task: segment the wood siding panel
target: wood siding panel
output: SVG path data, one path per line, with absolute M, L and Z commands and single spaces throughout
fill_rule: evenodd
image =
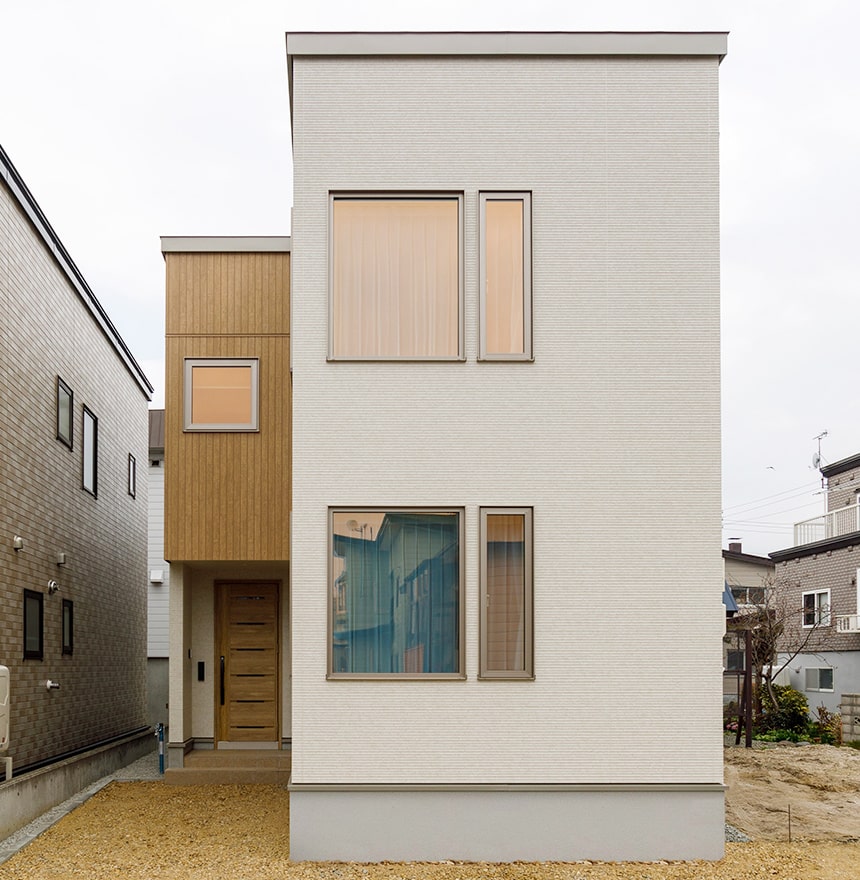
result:
M 289 254 L 167 254 L 167 323 L 165 447 L 165 555 L 171 561 L 224 560 L 285 560 L 289 557 L 290 451 Z M 183 361 L 190 357 L 230 357 L 259 358 L 259 432 L 248 433 L 184 433 L 183 428 Z

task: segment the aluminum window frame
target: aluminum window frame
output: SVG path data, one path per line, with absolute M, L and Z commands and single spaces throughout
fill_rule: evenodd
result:
M 465 195 L 462 190 L 409 190 L 399 191 L 377 190 L 358 191 L 350 190 L 334 190 L 329 192 L 327 235 L 328 289 L 327 315 L 327 361 L 335 363 L 341 362 L 430 363 L 460 363 L 466 361 L 465 344 L 465 256 L 464 207 Z M 377 201 L 433 201 L 456 200 L 458 205 L 458 351 L 457 356 L 373 356 L 335 355 L 334 349 L 334 204 L 336 200 Z
M 68 599 L 62 599 L 61 639 L 61 651 L 62 655 L 72 655 L 74 652 L 74 604 L 72 600 Z
M 835 692 L 835 676 L 833 667 L 806 667 L 804 670 L 804 690 L 810 692 L 814 692 L 831 693 Z M 829 672 L 831 679 L 831 687 L 827 688 L 821 687 L 820 675 L 822 671 Z M 815 686 L 810 686 L 809 681 L 809 673 L 815 672 Z
M 71 450 L 73 449 L 74 426 L 74 393 L 70 386 L 59 376 L 57 376 L 56 383 L 56 438 Z M 62 412 L 60 401 L 64 394 L 69 404 L 66 409 L 68 424 L 68 435 L 64 434 L 61 414 Z
M 829 588 L 821 590 L 808 590 L 802 592 L 802 605 L 801 612 L 803 629 L 811 629 L 817 627 L 830 626 L 832 617 L 831 594 L 831 590 Z M 815 596 L 815 605 L 813 611 L 815 618 L 813 623 L 807 623 L 806 596 Z M 826 604 L 822 605 L 819 599 L 822 595 L 827 597 Z
M 82 476 L 82 488 L 94 497 L 98 497 L 98 418 L 85 404 L 82 408 Z M 87 476 L 88 462 L 92 473 L 91 482 L 88 483 Z M 91 426 L 91 433 L 87 429 L 88 422 Z
M 535 681 L 534 654 L 534 507 L 483 507 L 479 509 L 479 607 L 479 666 L 478 679 L 484 681 Z M 523 561 L 524 577 L 524 667 L 523 671 L 511 670 L 492 670 L 488 668 L 487 618 L 488 600 L 487 577 L 487 519 L 488 515 L 524 515 L 524 557 Z
M 27 589 L 23 589 L 23 659 L 44 660 L 44 593 Z M 28 625 L 34 606 L 36 610 L 38 625 L 38 637 L 39 645 L 38 649 L 28 647 Z
M 259 357 L 192 357 L 184 359 L 183 374 L 183 431 L 190 433 L 259 433 Z M 192 417 L 193 391 L 192 384 L 193 371 L 194 367 L 251 367 L 251 417 L 248 423 L 194 423 Z
M 478 238 L 479 260 L 479 335 L 478 362 L 534 362 L 533 341 L 533 284 L 532 191 L 479 191 L 479 231 Z M 523 201 L 523 353 L 487 353 L 487 293 L 486 202 L 495 200 L 502 201 Z
M 466 628 L 465 551 L 465 508 L 456 506 L 412 506 L 346 505 L 348 506 L 329 506 L 327 518 L 327 635 L 327 664 L 326 679 L 330 681 L 364 681 L 375 680 L 398 681 L 463 681 L 467 680 L 465 641 Z M 451 673 L 414 673 L 410 672 L 392 673 L 369 673 L 337 672 L 333 670 L 334 597 L 332 587 L 334 582 L 333 559 L 334 514 L 352 513 L 359 517 L 364 513 L 429 514 L 456 514 L 458 518 L 458 621 L 457 630 L 458 646 L 457 655 L 458 671 Z
M 128 478 L 127 493 L 132 499 L 136 498 L 136 458 L 132 453 L 128 453 Z

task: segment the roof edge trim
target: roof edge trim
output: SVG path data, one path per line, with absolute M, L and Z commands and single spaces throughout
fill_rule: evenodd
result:
M 15 199 L 37 232 L 43 243 L 102 331 L 148 400 L 151 400 L 154 389 L 87 282 L 67 251 L 6 152 L 0 144 L 0 174 Z
M 161 236 L 161 249 L 163 254 L 172 253 L 289 253 L 291 249 L 291 236 Z

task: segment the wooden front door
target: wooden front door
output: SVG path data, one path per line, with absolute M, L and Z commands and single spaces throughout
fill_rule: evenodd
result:
M 216 722 L 218 747 L 250 743 L 277 747 L 279 743 L 279 585 L 272 582 L 223 582 L 217 584 L 217 623 L 218 640 L 216 661 L 219 665 L 216 681 Z

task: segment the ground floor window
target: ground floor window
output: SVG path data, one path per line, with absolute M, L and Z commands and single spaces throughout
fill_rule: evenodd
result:
M 805 671 L 805 690 L 810 691 L 834 691 L 834 672 L 833 668 L 807 668 Z
M 462 510 L 361 508 L 330 511 L 329 546 L 329 677 L 463 677 L 463 587 L 462 554 L 464 519 Z
M 43 659 L 43 613 L 44 597 L 42 593 L 24 589 L 24 610 L 23 617 L 24 639 L 24 659 Z

